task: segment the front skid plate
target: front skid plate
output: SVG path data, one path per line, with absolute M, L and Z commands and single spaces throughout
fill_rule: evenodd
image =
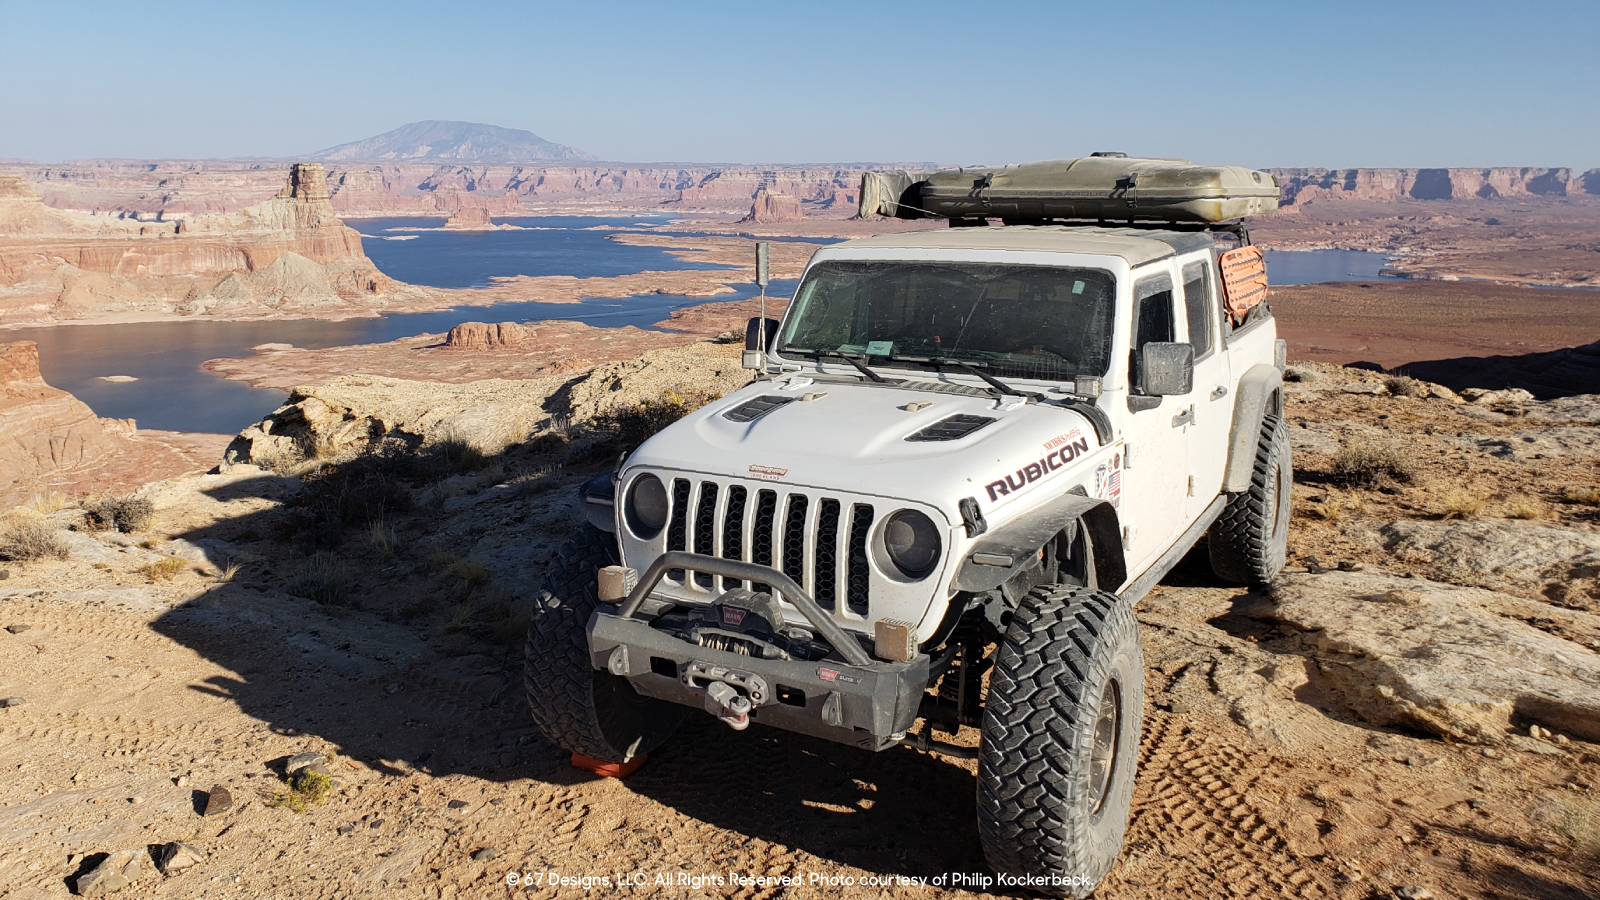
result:
M 640 694 L 696 708 L 704 707 L 704 691 L 691 689 L 676 678 L 658 672 L 667 660 L 680 676 L 687 664 L 697 661 L 761 676 L 777 695 L 751 710 L 750 719 L 767 725 L 872 750 L 882 750 L 894 745 L 913 725 L 927 685 L 929 661 L 925 654 L 905 663 L 877 662 L 864 668 L 837 661 L 808 662 L 760 659 L 691 644 L 658 630 L 639 618 L 623 619 L 603 607 L 591 616 L 588 632 L 592 666 L 626 677 Z M 781 702 L 780 697 L 795 699 L 798 693 L 804 696 L 803 704 Z

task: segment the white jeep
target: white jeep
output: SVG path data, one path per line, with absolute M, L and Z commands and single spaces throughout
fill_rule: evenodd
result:
M 1292 470 L 1282 411 L 1283 346 L 1268 308 L 1231 302 L 1219 277 L 1219 238 L 1249 245 L 1241 228 L 1172 222 L 1162 227 L 1018 224 L 926 231 L 848 241 L 816 252 L 782 321 L 751 320 L 747 347 L 762 373 L 753 384 L 711 403 L 648 440 L 584 493 L 593 526 L 569 542 L 555 562 L 529 628 L 526 691 L 537 725 L 558 746 L 601 761 L 625 762 L 665 742 L 691 706 L 739 728 L 752 721 L 880 752 L 899 745 L 977 760 L 979 833 L 989 864 L 1050 893 L 1086 896 L 1115 862 L 1127 824 L 1143 713 L 1143 661 L 1134 604 L 1205 536 L 1214 574 L 1231 583 L 1266 583 L 1284 564 Z M 981 729 L 976 749 L 933 738 L 966 726 Z M 1264 269 L 1249 289 L 1264 295 Z

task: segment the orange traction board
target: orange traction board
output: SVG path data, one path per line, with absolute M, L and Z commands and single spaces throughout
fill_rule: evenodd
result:
M 641 754 L 624 763 L 615 763 L 596 759 L 577 753 L 573 753 L 571 759 L 571 765 L 576 768 L 588 771 L 603 777 L 624 778 L 638 770 L 647 760 L 647 754 Z

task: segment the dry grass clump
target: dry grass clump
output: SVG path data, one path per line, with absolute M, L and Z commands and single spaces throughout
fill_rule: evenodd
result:
M 1582 860 L 1600 862 L 1600 805 L 1590 802 L 1579 804 L 1558 801 L 1535 811 L 1535 818 L 1543 822 L 1567 847 L 1568 851 Z
M 613 433 L 615 440 L 626 447 L 636 447 L 652 436 L 699 408 L 719 398 L 720 394 L 705 392 L 682 393 L 668 389 L 657 398 L 642 400 L 635 404 L 612 409 L 593 419 L 596 429 Z
M 170 581 L 184 570 L 186 566 L 184 561 L 176 557 L 165 557 L 144 567 L 143 571 L 152 583 L 162 583 Z
M 112 530 L 128 533 L 146 531 L 154 518 L 155 506 L 151 500 L 131 495 L 121 496 L 108 495 L 87 500 L 83 504 L 86 520 L 90 526 L 98 530 Z
M 342 560 L 332 552 L 320 551 L 307 558 L 293 569 L 285 586 L 286 592 L 325 605 L 338 605 L 346 599 L 353 585 L 353 580 Z
M 65 559 L 70 555 L 68 548 L 56 529 L 50 523 L 35 515 L 15 512 L 0 518 L 0 560 L 21 562 L 48 558 Z
M 1527 495 L 1518 494 L 1512 497 L 1507 502 L 1505 508 L 1505 515 L 1509 518 L 1523 520 L 1533 520 L 1545 518 L 1545 511 L 1537 500 Z
M 1488 503 L 1488 497 L 1475 491 L 1457 488 L 1451 488 L 1440 497 L 1440 515 L 1445 520 L 1459 519 L 1463 520 L 1477 518 Z
M 32 496 L 28 502 L 23 507 L 41 515 L 49 515 L 59 511 L 70 505 L 70 498 L 52 491 L 46 491 Z
M 1410 377 L 1397 375 L 1386 378 L 1385 387 L 1392 396 L 1416 399 L 1425 399 L 1431 392 L 1427 383 Z
M 369 523 L 368 530 L 368 541 L 373 550 L 385 558 L 393 557 L 398 543 L 398 538 L 392 526 L 380 518 Z
M 311 806 L 324 802 L 332 791 L 332 778 L 328 775 L 303 768 L 290 777 L 287 788 L 279 791 L 268 805 L 289 809 L 297 813 L 303 813 Z
M 1600 488 L 1585 486 L 1569 486 L 1563 490 L 1562 497 L 1566 502 L 1587 505 L 1600 506 Z
M 1343 447 L 1333 460 L 1331 474 L 1334 480 L 1359 487 L 1379 488 L 1394 482 L 1409 483 L 1414 480 L 1417 467 L 1413 455 L 1397 446 L 1365 443 L 1355 443 Z

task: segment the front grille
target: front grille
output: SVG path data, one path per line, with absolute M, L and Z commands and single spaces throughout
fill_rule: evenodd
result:
M 838 498 L 706 480 L 672 479 L 670 497 L 672 505 L 666 536 L 666 550 L 691 550 L 698 554 L 751 562 L 778 569 L 810 593 L 825 610 L 865 617 L 869 609 L 869 575 L 866 547 L 874 521 L 872 505 L 846 502 Z M 728 590 L 745 586 L 740 580 L 673 568 L 666 573 L 667 581 L 695 591 Z M 770 591 L 770 586 L 756 582 L 748 586 L 754 591 Z

